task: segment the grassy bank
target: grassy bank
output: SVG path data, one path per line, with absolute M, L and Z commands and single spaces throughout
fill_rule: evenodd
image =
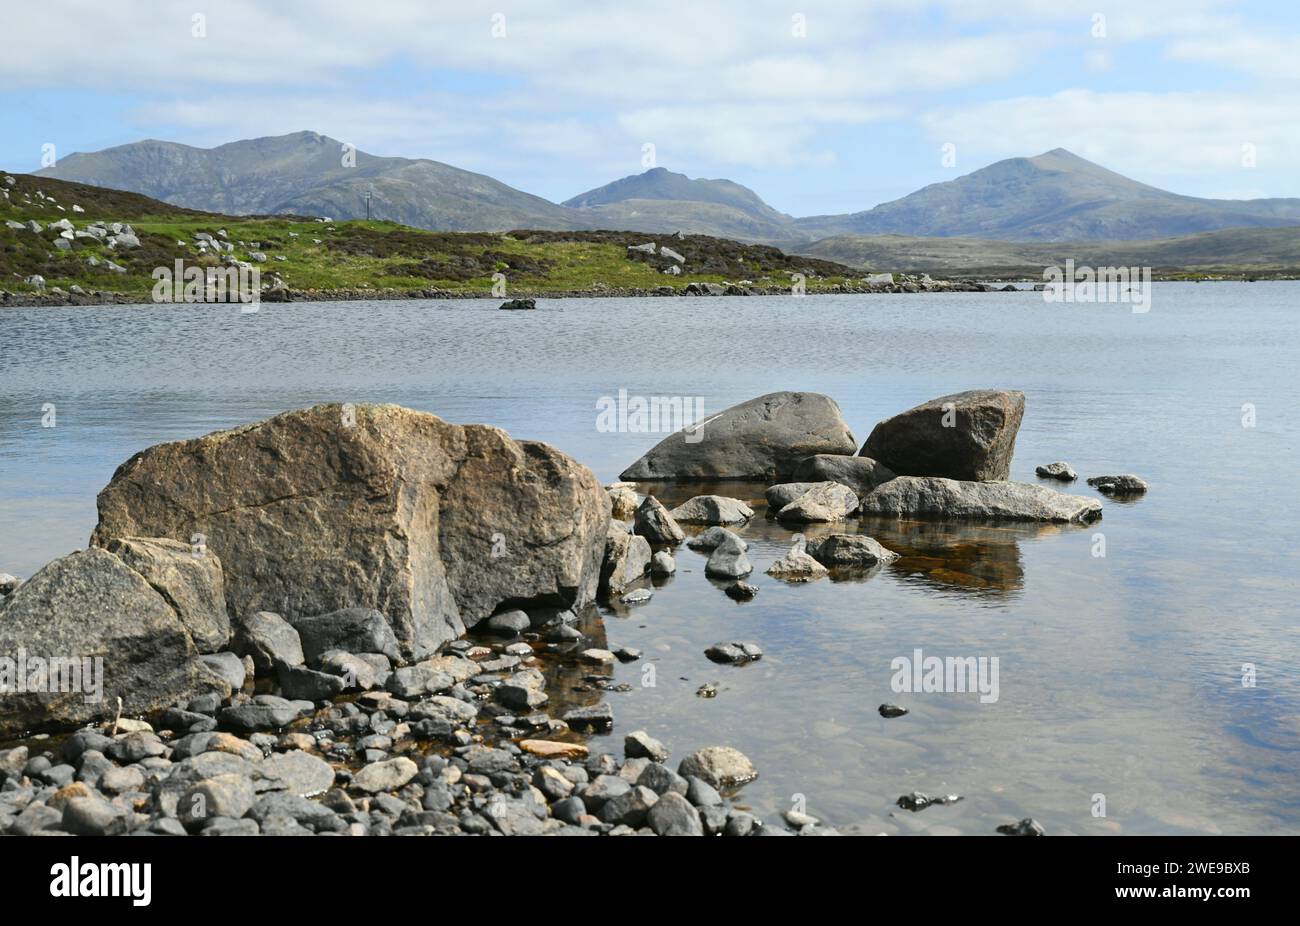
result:
M 258 268 L 263 282 L 308 294 L 347 290 L 489 294 L 496 274 L 504 275 L 509 292 L 576 292 L 610 290 L 681 290 L 691 283 L 743 283 L 758 288 L 788 288 L 799 273 L 812 293 L 861 278 L 862 273 L 832 261 L 787 255 L 775 248 L 702 236 L 659 236 L 621 232 L 577 232 L 437 233 L 381 221 L 332 221 L 290 216 L 235 217 L 183 209 L 134 194 L 25 175 L 0 175 L 0 189 L 9 192 L 0 204 L 0 289 L 31 294 L 40 288 L 24 281 L 36 274 L 44 279 L 44 289 L 107 291 L 147 299 L 154 285 L 154 268 L 182 266 L 219 267 L 232 258 Z M 92 224 L 128 223 L 139 241 L 139 247 L 109 247 L 104 240 L 78 235 L 62 250 L 54 245 L 60 233 L 49 225 L 65 218 L 79 231 Z M 668 247 L 683 258 L 628 249 L 649 241 Z M 195 235 L 210 235 L 221 247 L 200 248 Z M 42 227 L 38 233 L 25 226 L 32 220 Z

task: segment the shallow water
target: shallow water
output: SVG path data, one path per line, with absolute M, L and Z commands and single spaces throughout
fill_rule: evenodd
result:
M 678 573 L 645 604 L 602 611 L 609 645 L 643 648 L 646 658 L 613 671 L 632 691 L 609 693 L 617 726 L 591 745 L 619 752 L 623 733 L 643 727 L 682 754 L 719 742 L 740 747 L 761 770 L 742 798 L 769 815 L 803 795 L 808 811 L 850 832 L 990 833 L 999 824 L 1032 815 L 1052 833 L 1292 833 L 1300 831 L 1300 646 L 1296 618 L 1297 410 L 1300 406 L 1300 283 L 1156 285 L 1151 312 L 1133 315 L 1128 306 L 1046 305 L 1035 293 L 543 301 L 535 313 L 499 313 L 488 300 L 268 305 L 251 315 L 226 306 L 0 309 L 0 570 L 22 575 L 84 544 L 95 522 L 94 495 L 133 452 L 158 441 L 193 436 L 318 401 L 393 401 L 461 422 L 485 422 L 559 446 L 609 481 L 663 435 L 597 430 L 597 401 L 619 395 L 700 397 L 706 414 L 777 388 L 825 392 L 836 398 L 860 442 L 877 420 L 933 396 L 974 387 L 1022 388 L 1028 400 L 1011 477 L 1034 482 L 1034 465 L 1065 458 L 1083 475 L 1133 471 L 1151 482 L 1150 494 L 1130 504 L 1106 500 L 1104 520 L 1089 528 L 852 524 L 905 555 L 896 564 L 853 578 L 787 587 L 762 573 L 789 545 L 792 532 L 758 516 L 746 528 L 760 596 L 738 605 L 703 576 L 703 555 L 681 548 Z M 982 704 L 977 694 L 894 694 L 890 661 L 919 647 L 926 655 L 999 657 L 999 700 Z M 702 654 L 710 643 L 733 639 L 758 641 L 766 657 L 744 669 L 711 664 Z M 964 795 L 962 802 L 909 814 L 893 803 L 911 790 Z M 876 710 L 886 700 L 909 707 L 908 716 L 885 721 Z M 1257 687 L 1242 687 L 1242 664 L 1257 666 Z M 761 486 L 731 486 L 728 492 L 761 500 Z M 55 427 L 41 427 L 44 404 L 55 405 Z M 1244 404 L 1255 406 L 1256 426 L 1242 427 Z M 716 698 L 695 696 L 703 682 L 717 683 Z M 1093 557 L 1096 533 L 1104 533 L 1107 556 Z M 1095 795 L 1105 794 L 1107 816 L 1094 817 Z M 646 665 L 654 665 L 654 687 L 641 685 Z

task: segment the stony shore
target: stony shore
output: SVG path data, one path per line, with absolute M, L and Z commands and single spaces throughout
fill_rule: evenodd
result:
M 678 544 L 707 554 L 704 573 L 739 603 L 760 593 L 740 530 L 757 512 L 741 499 L 699 494 L 667 509 L 642 483 L 746 480 L 767 483 L 768 516 L 789 525 L 793 546 L 765 571 L 772 580 L 799 586 L 839 571 L 886 568 L 900 556 L 863 532 L 829 533 L 805 544 L 802 524 L 841 524 L 853 517 L 1088 524 L 1102 516 L 1098 499 L 1008 480 L 1025 394 L 1006 390 L 979 390 L 936 398 L 878 423 L 860 450 L 832 398 L 812 393 L 771 393 L 713 415 L 705 441 L 689 428 L 666 437 L 608 486 L 559 450 L 482 425 L 461 426 L 392 405 L 320 405 L 203 437 L 150 447 L 120 466 L 98 500 L 100 519 L 88 548 L 53 561 L 25 581 L 0 574 L 0 658 L 6 659 L 0 689 L 0 786 L 0 833 L 404 834 L 833 835 L 836 830 L 798 811 L 764 822 L 738 800 L 759 769 L 728 744 L 706 745 L 670 764 L 672 749 L 641 729 L 624 735 L 622 756 L 590 753 L 584 735 L 614 730 L 614 668 L 642 654 L 607 642 L 596 602 L 640 603 L 654 595 L 649 578 L 672 574 Z M 102 659 L 94 700 L 76 685 L 51 687 L 53 657 L 91 658 Z M 764 649 L 752 640 L 721 640 L 700 653 L 700 660 L 741 666 L 762 659 Z M 1090 477 L 1088 485 L 1109 496 L 1144 494 L 1146 481 L 1125 474 Z M 1077 478 L 1067 463 L 1039 468 L 1053 483 Z M 882 704 L 881 717 L 900 717 L 906 709 Z M 52 657 L 37 672 L 27 657 Z M 1023 835 L 1042 831 L 1022 820 Z
M 707 296 L 791 296 L 789 285 L 767 287 L 744 284 L 691 284 L 684 288 L 664 286 L 651 289 L 637 288 L 603 287 L 580 290 L 543 290 L 512 287 L 509 297 L 544 299 Z M 432 289 L 355 288 L 323 290 L 304 290 L 288 288 L 272 288 L 263 292 L 261 301 L 275 303 L 385 300 L 474 299 L 503 299 L 488 292 Z M 807 294 L 869 294 L 937 292 L 987 292 L 1024 290 L 1024 286 L 985 283 L 973 280 L 945 281 L 900 276 L 899 283 L 844 283 L 826 287 L 810 286 Z M 155 304 L 147 294 L 100 291 L 77 293 L 63 291 L 15 292 L 0 290 L 0 306 L 63 306 L 121 304 Z

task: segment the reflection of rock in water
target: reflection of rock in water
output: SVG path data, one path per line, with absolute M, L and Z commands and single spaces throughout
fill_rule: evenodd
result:
M 1062 529 L 1056 525 L 1010 526 L 867 518 L 862 521 L 861 529 L 901 556 L 889 568 L 898 575 L 941 588 L 995 594 L 1021 589 L 1023 585 L 1024 572 L 1018 541 L 1057 532 Z

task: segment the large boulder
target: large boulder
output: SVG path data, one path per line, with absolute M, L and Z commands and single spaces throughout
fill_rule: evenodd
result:
M 131 537 L 113 539 L 106 548 L 139 574 L 167 600 L 189 632 L 198 651 L 205 654 L 216 653 L 226 649 L 232 632 L 224 594 L 222 569 L 219 558 L 210 550 L 168 539 Z
M 818 454 L 801 460 L 790 475 L 794 482 L 816 483 L 826 481 L 834 481 L 853 489 L 859 497 L 868 493 L 881 484 L 895 477 L 896 473 L 877 461 L 866 456 L 847 456 L 835 454 Z
M 899 475 L 932 476 L 971 481 L 998 481 L 1008 479 L 1015 441 L 1024 412 L 1024 393 L 1017 391 L 995 390 L 976 390 L 937 398 L 878 423 L 865 442 L 859 455 L 873 459 Z
M 98 499 L 100 519 L 91 540 L 100 546 L 120 536 L 157 535 L 186 541 L 200 533 L 222 562 L 228 606 L 233 616 L 266 609 L 291 620 L 352 607 L 374 608 L 386 614 L 405 656 L 420 658 L 509 603 L 585 604 L 595 597 L 610 502 L 590 471 L 544 443 L 512 440 L 503 430 L 483 425 L 454 426 L 432 415 L 395 406 L 327 404 L 285 413 L 255 424 L 149 448 L 122 464 Z
M 772 481 L 787 476 L 800 459 L 816 454 L 853 454 L 857 445 L 834 400 L 822 394 L 797 392 L 776 392 L 730 407 L 702 422 L 669 435 L 621 474 L 623 480 L 733 480 Z
M 884 484 L 862 499 L 862 514 L 955 519 L 1074 523 L 1090 523 L 1102 517 L 1102 504 L 1095 499 L 1062 493 L 1043 486 L 1021 483 L 960 481 L 930 477 L 899 477 Z
M 77 725 L 114 716 L 120 696 L 124 714 L 152 713 L 213 690 L 228 696 L 230 690 L 201 663 L 187 627 L 165 598 L 117 555 L 91 547 L 48 563 L 8 597 L 0 613 L 0 654 L 8 658 L 0 673 L 0 739 L 30 729 Z
M 299 618 L 293 625 L 300 639 L 304 660 L 314 666 L 323 654 L 333 649 L 351 653 L 379 653 L 395 660 L 400 658 L 400 648 L 391 628 L 382 612 L 365 608 L 349 608 L 318 616 Z

